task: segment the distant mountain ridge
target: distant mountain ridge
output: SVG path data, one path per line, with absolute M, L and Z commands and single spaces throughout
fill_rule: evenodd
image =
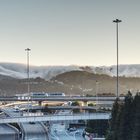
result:
M 116 67 L 115 65 L 111 66 L 98 66 L 100 67 L 92 66 L 82 66 L 74 65 L 71 65 L 67 66 L 30 66 L 30 76 L 31 78 L 40 77 L 45 79 L 48 80 L 58 75 L 66 72 L 75 71 L 86 71 L 91 73 L 100 74 L 105 74 L 111 76 L 116 76 Z M 14 77 L 12 78 L 22 79 L 27 77 L 27 71 L 26 66 L 25 64 L 11 63 L 0 63 L 0 75 Z M 119 76 L 132 77 L 140 77 L 140 64 L 135 64 L 137 65 L 131 64 L 133 65 L 129 64 L 131 65 L 120 65 L 119 68 Z

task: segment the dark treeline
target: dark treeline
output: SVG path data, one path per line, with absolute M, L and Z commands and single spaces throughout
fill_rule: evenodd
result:
M 137 93 L 135 97 L 133 97 L 130 91 L 129 91 L 125 99 L 125 102 L 123 103 L 117 99 L 114 104 L 113 106 L 112 115 L 112 119 L 110 121 L 110 127 L 108 133 L 106 137 L 106 140 L 140 140 L 140 92 Z

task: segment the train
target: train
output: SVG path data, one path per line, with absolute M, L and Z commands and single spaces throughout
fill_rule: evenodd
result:
M 43 93 L 45 92 L 34 92 L 32 93 L 31 94 L 31 98 L 40 98 L 53 97 L 61 97 L 65 96 L 65 93 L 59 92 Z

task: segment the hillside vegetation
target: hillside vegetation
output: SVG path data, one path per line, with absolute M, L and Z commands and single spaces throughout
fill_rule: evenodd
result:
M 44 78 L 38 77 L 34 78 L 30 78 L 30 92 L 63 92 L 67 94 L 68 95 L 75 95 L 75 94 L 83 96 L 84 95 L 95 95 L 97 90 L 98 95 L 99 94 L 104 94 L 102 93 L 109 94 L 114 94 L 115 96 L 116 90 L 116 77 L 112 77 L 104 74 L 95 74 L 90 72 L 84 71 L 79 71 L 75 70 L 77 71 L 72 71 L 63 73 L 56 76 L 49 80 L 45 80 Z M 0 95 L 8 95 L 21 94 L 27 92 L 27 79 L 18 79 L 6 76 L 0 75 Z M 119 88 L 120 94 L 126 94 L 129 89 L 131 89 L 134 93 L 138 90 L 140 89 L 140 78 L 128 77 L 120 77 L 119 80 Z

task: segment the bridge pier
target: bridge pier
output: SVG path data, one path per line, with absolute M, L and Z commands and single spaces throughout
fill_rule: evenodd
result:
M 88 101 L 83 101 L 83 105 L 86 106 L 88 106 Z
M 83 105 L 86 106 L 88 106 L 88 101 L 83 101 Z M 87 113 L 89 111 L 81 109 L 82 112 Z
M 41 106 L 42 106 L 42 101 L 38 101 L 38 105 Z

